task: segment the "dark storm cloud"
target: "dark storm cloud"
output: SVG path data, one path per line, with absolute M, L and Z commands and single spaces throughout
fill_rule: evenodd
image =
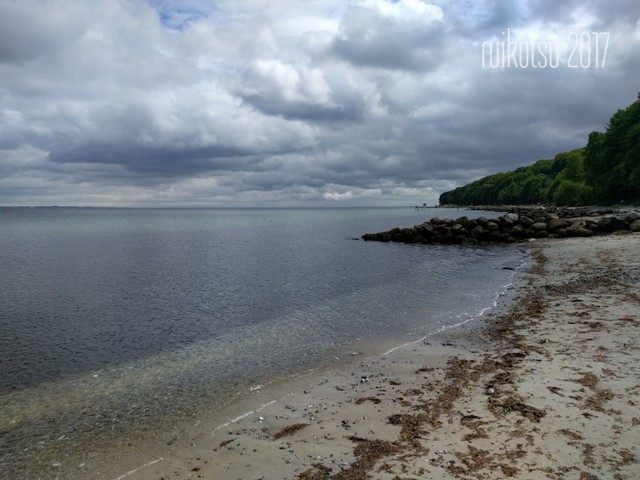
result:
M 635 2 L 521 0 L 507 3 L 495 0 L 434 0 L 433 5 L 419 0 L 354 0 L 346 2 L 284 0 L 267 6 L 257 0 L 187 0 L 113 0 L 106 2 L 51 0 L 0 1 L 0 194 L 5 204 L 69 203 L 131 205 L 174 204 L 237 204 L 284 205 L 305 202 L 433 203 L 441 191 L 490 173 L 513 169 L 566 150 L 583 146 L 590 130 L 602 129 L 613 112 L 636 99 L 640 60 L 637 54 L 640 16 Z M 561 43 L 565 56 L 568 32 L 611 32 L 606 68 L 487 68 L 482 65 L 482 42 L 500 42 L 509 28 L 517 41 L 534 43 L 546 38 Z
M 69 43 L 75 41 L 82 32 L 82 26 L 74 23 L 67 18 L 64 11 L 50 11 L 44 2 L 40 2 L 39 8 L 25 9 L 20 6 L 20 2 L 3 2 L 0 18 L 0 63 L 19 63 L 45 56 L 62 48 Z M 32 25 L 38 28 L 28 28 Z

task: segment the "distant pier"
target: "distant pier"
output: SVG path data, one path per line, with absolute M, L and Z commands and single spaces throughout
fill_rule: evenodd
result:
M 426 203 L 421 205 L 417 205 L 413 208 L 415 208 L 415 210 L 426 209 L 439 208 L 439 206 L 437 205 L 427 205 Z

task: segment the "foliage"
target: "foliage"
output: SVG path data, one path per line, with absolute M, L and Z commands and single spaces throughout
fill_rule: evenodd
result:
M 448 192 L 443 193 L 440 198 L 440 205 L 548 204 L 568 206 L 586 205 L 595 203 L 608 204 L 621 202 L 632 203 L 640 201 L 640 94 L 638 100 L 624 110 L 620 110 L 613 115 L 605 132 L 592 132 L 589 136 L 588 145 L 584 148 L 558 154 L 553 159 L 540 160 L 529 166 L 516 169 L 511 172 L 494 174 Z
M 630 203 L 640 201 L 640 94 L 638 100 L 625 109 L 617 111 L 611 118 L 607 129 L 604 133 L 594 131 L 590 134 L 585 153 L 585 169 L 587 181 L 594 187 L 595 198 L 599 202 L 605 204 L 623 202 Z
M 449 192 L 443 193 L 440 198 L 440 204 L 470 205 L 528 204 L 549 203 L 571 205 L 587 204 L 591 199 L 591 189 L 585 184 L 584 173 L 584 148 L 569 152 L 561 153 L 551 160 L 541 160 L 529 166 L 520 168 L 512 172 L 494 174 Z

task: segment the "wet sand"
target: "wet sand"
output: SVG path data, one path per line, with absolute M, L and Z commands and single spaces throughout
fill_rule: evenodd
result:
M 118 480 L 221 479 L 444 479 L 626 479 L 640 478 L 640 239 L 640 233 L 616 236 L 534 242 L 528 245 L 535 264 L 511 296 L 509 306 L 488 315 L 483 328 L 464 328 L 444 336 L 434 336 L 383 355 L 371 356 L 345 369 L 307 376 L 290 383 L 275 396 L 276 390 L 265 389 L 236 410 L 249 412 L 226 425 L 198 425 L 194 435 L 151 456 L 112 458 L 108 469 Z

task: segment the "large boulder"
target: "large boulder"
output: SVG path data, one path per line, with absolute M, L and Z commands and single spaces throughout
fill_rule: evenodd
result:
M 517 240 L 523 240 L 529 238 L 531 236 L 529 231 L 520 225 L 517 225 L 512 228 L 510 233 L 513 238 Z
M 634 211 L 629 213 L 624 217 L 624 221 L 628 223 L 630 225 L 635 221 L 640 219 L 640 213 Z
M 504 217 L 503 217 L 499 219 L 499 222 L 501 229 L 506 230 L 510 230 L 516 223 L 511 219 Z
M 478 239 L 482 237 L 484 235 L 485 231 L 480 225 L 477 225 L 477 226 L 470 230 L 470 234 L 473 238 Z
M 484 228 L 486 228 L 487 225 L 489 220 L 485 217 L 481 216 L 476 219 L 477 224 Z
M 630 224 L 630 230 L 633 232 L 640 232 L 640 218 L 635 220 Z
M 466 228 L 468 225 L 470 221 L 468 217 L 467 216 L 463 216 L 455 220 L 454 224 L 459 224 Z
M 530 229 L 534 231 L 534 232 L 545 231 L 547 228 L 547 223 L 542 221 L 538 222 L 537 222 L 532 225 L 531 225 Z
M 617 217 L 613 216 L 607 216 L 602 218 L 598 222 L 598 229 L 603 232 L 610 233 L 622 230 L 629 230 L 629 225 L 625 221 Z
M 566 235 L 573 237 L 590 237 L 594 235 L 593 231 L 585 227 L 585 223 L 581 221 L 575 221 L 571 226 L 566 229 Z
M 528 228 L 532 226 L 534 222 L 530 217 L 523 215 L 524 216 L 520 216 L 519 221 L 525 228 Z
M 568 227 L 571 225 L 569 221 L 557 218 L 551 218 L 547 223 L 546 228 L 548 232 L 553 233 L 557 230 Z
M 499 224 L 494 221 L 488 221 L 485 227 L 488 230 L 492 232 L 497 231 L 501 230 L 500 229 Z

